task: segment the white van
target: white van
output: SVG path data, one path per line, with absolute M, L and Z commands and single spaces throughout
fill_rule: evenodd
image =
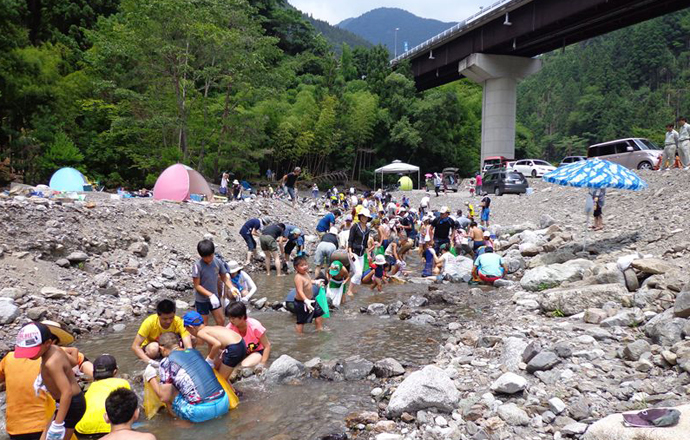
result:
M 630 169 L 652 169 L 658 164 L 663 152 L 652 142 L 646 139 L 640 138 L 627 138 L 593 145 L 588 147 L 587 158 L 597 158 L 606 160 L 617 163 Z

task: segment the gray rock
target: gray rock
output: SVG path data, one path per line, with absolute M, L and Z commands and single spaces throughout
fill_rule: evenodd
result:
M 525 426 L 529 424 L 530 419 L 527 413 L 522 409 L 513 403 L 508 403 L 500 406 L 497 410 L 499 417 L 509 425 L 514 426 Z
M 542 214 L 539 219 L 539 228 L 541 229 L 545 229 L 556 223 L 555 219 L 549 215 L 547 214 Z
M 668 263 L 663 260 L 652 258 L 647 259 L 640 259 L 632 261 L 632 267 L 637 270 L 643 273 L 651 275 L 658 274 L 663 274 L 672 270 L 674 266 Z
M 65 258 L 62 258 L 55 261 L 56 265 L 60 266 L 58 267 L 66 268 L 71 266 L 71 265 L 70 261 Z
M 583 320 L 587 323 L 593 324 L 597 324 L 601 323 L 604 319 L 608 318 L 608 313 L 602 309 L 598 308 L 588 308 L 584 313 Z
M 535 256 L 539 254 L 541 250 L 540 246 L 535 243 L 527 242 L 528 243 L 523 243 L 519 245 L 519 250 L 521 255 L 527 257 L 531 257 Z
M 14 300 L 18 299 L 23 296 L 24 292 L 19 288 L 11 288 L 7 287 L 9 288 L 3 288 L 0 292 L 0 298 L 9 298 Z
M 31 320 L 34 321 L 39 321 L 44 318 L 47 314 L 48 311 L 47 308 L 38 306 L 40 307 L 35 307 L 29 308 L 26 312 L 27 317 Z
M 500 361 L 506 367 L 508 371 L 519 371 L 518 365 L 522 362 L 522 355 L 529 343 L 525 339 L 513 337 L 510 337 L 504 340 Z
M 566 409 L 566 405 L 561 399 L 557 397 L 552 397 L 554 398 L 549 399 L 548 404 L 550 410 L 553 414 L 557 415 L 562 413 Z
M 422 307 L 427 304 L 428 300 L 424 297 L 422 296 L 412 295 L 408 300 L 406 304 L 410 307 Z
M 111 285 L 105 288 L 98 289 L 99 294 L 104 295 L 116 297 L 119 297 L 119 290 L 113 285 Z M 144 296 L 143 295 L 142 300 L 148 300 L 148 296 Z
M 403 306 L 402 302 L 398 300 L 388 305 L 387 309 L 387 313 L 390 315 L 396 315 L 400 310 Z
M 574 436 L 584 434 L 587 429 L 589 425 L 578 422 L 574 422 L 576 423 L 571 423 L 563 427 L 560 432 L 564 435 L 569 436 Z
M 432 324 L 436 322 L 436 319 L 432 316 L 425 314 L 419 314 L 421 315 L 416 315 L 411 318 L 410 317 L 409 323 L 419 325 L 427 325 Z
M 108 284 L 110 281 L 111 277 L 110 273 L 106 272 L 102 272 L 94 277 L 94 283 L 97 287 L 101 288 L 105 288 Z
M 652 318 L 644 327 L 646 335 L 651 338 L 653 343 L 664 346 L 670 346 L 681 340 L 682 336 L 682 332 L 686 319 L 675 317 L 673 309 L 669 309 Z
M 388 308 L 385 304 L 379 303 L 371 303 L 367 308 L 367 314 L 379 316 L 388 314 Z
M 541 346 L 538 341 L 533 340 L 528 343 L 524 350 L 522 354 L 522 362 L 526 364 L 530 362 L 541 350 Z
M 585 419 L 589 417 L 591 413 L 591 409 L 589 403 L 583 398 L 581 398 L 576 401 L 568 406 L 568 412 L 569 416 L 576 420 L 581 420 Z
M 65 258 L 72 264 L 84 262 L 89 258 L 87 253 L 80 251 L 76 251 L 71 253 Z
M 172 279 L 176 278 L 176 276 L 175 272 L 172 268 L 168 267 L 167 267 L 162 270 L 161 274 L 164 278 L 168 279 Z
M 565 341 L 561 341 L 554 345 L 552 349 L 560 358 L 567 358 L 571 356 L 572 356 L 573 351 L 571 346 L 569 343 Z
M 553 252 L 549 252 L 540 254 L 531 259 L 528 264 L 528 268 L 535 268 L 541 266 L 566 263 L 568 261 L 573 260 L 577 258 L 573 252 L 569 250 L 565 249 L 559 249 Z
M 117 332 L 121 332 L 125 330 L 127 325 L 120 323 L 113 325 L 113 331 Z
M 375 365 L 370 361 L 358 356 L 352 356 L 344 360 L 342 364 L 343 368 L 343 375 L 346 381 L 364 380 L 372 371 Z
M 265 307 L 268 300 L 266 297 L 265 297 L 258 299 L 253 305 L 259 310 L 263 309 Z
M 554 353 L 550 351 L 542 351 L 529 361 L 527 365 L 526 369 L 529 373 L 533 373 L 537 371 L 544 371 L 552 369 L 556 365 L 560 362 L 560 358 Z
M 67 297 L 67 292 L 63 290 L 48 286 L 41 289 L 40 292 L 43 297 L 50 299 L 59 299 Z
M 609 301 L 620 303 L 629 295 L 626 288 L 619 284 L 607 284 L 603 285 L 593 285 L 556 289 L 545 291 L 540 299 L 540 305 L 542 309 L 547 312 L 552 312 L 558 310 L 566 316 L 571 316 L 584 311 L 589 308 L 600 308 Z
M 676 317 L 686 318 L 690 317 L 690 290 L 683 290 L 676 298 L 674 306 L 674 313 Z
M 267 382 L 278 383 L 289 381 L 289 380 L 301 378 L 305 373 L 305 365 L 290 356 L 284 354 L 274 361 L 265 373 Z
M 566 281 L 572 281 L 581 280 L 584 276 L 586 270 L 590 269 L 594 265 L 591 261 L 583 259 L 575 259 L 562 264 L 555 264 L 546 266 L 542 266 L 527 270 L 520 282 L 521 286 L 525 289 L 531 291 L 537 291 L 555 287 Z
M 508 269 L 508 273 L 514 273 L 520 271 L 526 267 L 526 263 L 523 257 L 517 249 L 511 249 L 503 256 L 503 260 L 506 265 Z
M 493 382 L 490 388 L 494 393 L 513 394 L 523 391 L 527 385 L 527 380 L 523 377 L 511 372 L 507 372 L 500 376 L 497 380 Z
M 613 316 L 605 319 L 599 324 L 603 327 L 616 327 L 621 326 L 623 327 L 636 326 L 644 322 L 645 320 L 644 316 L 641 310 L 637 309 L 631 310 L 627 309 Z
M 625 346 L 623 353 L 624 358 L 631 361 L 638 361 L 643 354 L 651 351 L 651 345 L 646 341 L 642 339 L 636 341 Z
M 131 252 L 135 255 L 142 258 L 146 257 L 148 253 L 149 249 L 148 244 L 144 242 L 137 242 L 130 245 L 129 250 Z
M 631 292 L 637 291 L 640 287 L 639 281 L 636 274 L 634 270 L 629 268 L 623 272 L 624 280 L 627 289 Z
M 20 314 L 20 309 L 16 306 L 11 298 L 0 298 L 0 324 L 4 325 L 12 323 Z
M 376 362 L 373 367 L 373 371 L 376 376 L 380 378 L 388 378 L 403 375 L 405 374 L 405 370 L 403 366 L 396 360 L 392 358 L 386 358 Z
M 433 365 L 429 365 L 411 374 L 401 383 L 392 395 L 386 411 L 390 417 L 400 417 L 403 412 L 414 413 L 418 411 L 433 408 L 439 411 L 450 412 L 455 408 L 460 398 L 460 393 L 456 388 L 453 382 L 445 371 Z

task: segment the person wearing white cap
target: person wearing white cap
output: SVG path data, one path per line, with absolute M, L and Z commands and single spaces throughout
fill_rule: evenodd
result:
M 237 261 L 230 261 L 228 264 L 228 271 L 232 285 L 236 288 L 239 293 L 240 300 L 247 303 L 257 291 L 257 286 L 251 277 L 243 269 Z
M 440 217 L 434 219 L 431 223 L 431 228 L 429 234 L 432 238 L 434 243 L 434 249 L 438 255 L 440 248 L 443 244 L 450 244 L 450 237 L 455 228 L 455 222 L 449 218 L 451 212 L 448 206 L 443 206 L 440 211 Z
M 347 249 L 349 257 L 352 262 L 353 275 L 348 290 L 348 295 L 352 296 L 356 292 L 357 286 L 361 285 L 361 281 L 364 267 L 364 258 L 368 250 L 370 230 L 367 224 L 371 218 L 371 214 L 369 210 L 365 208 L 359 212 L 358 221 L 350 230 Z
M 242 199 L 243 187 L 237 179 L 236 179 L 231 183 L 233 184 L 232 189 L 233 200 L 240 200 Z
M 373 269 L 374 273 L 372 279 L 372 284 L 371 289 L 374 290 L 375 289 L 381 292 L 383 287 L 383 284 L 387 276 L 385 270 L 386 260 L 384 255 L 378 254 L 374 261 L 374 267 Z

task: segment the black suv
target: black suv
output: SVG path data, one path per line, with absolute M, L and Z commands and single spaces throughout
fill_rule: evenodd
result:
M 529 185 L 524 176 L 519 172 L 504 168 L 496 168 L 487 171 L 483 177 L 482 186 L 481 191 L 482 195 L 494 193 L 497 197 L 508 193 L 517 194 L 521 194 L 526 193 Z

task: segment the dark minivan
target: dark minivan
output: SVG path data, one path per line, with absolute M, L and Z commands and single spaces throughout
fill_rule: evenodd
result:
M 492 193 L 498 196 L 511 193 L 514 194 L 525 194 L 529 185 L 525 177 L 519 172 L 504 168 L 498 168 L 487 171 L 483 178 L 482 186 L 481 190 L 482 194 L 488 194 Z

